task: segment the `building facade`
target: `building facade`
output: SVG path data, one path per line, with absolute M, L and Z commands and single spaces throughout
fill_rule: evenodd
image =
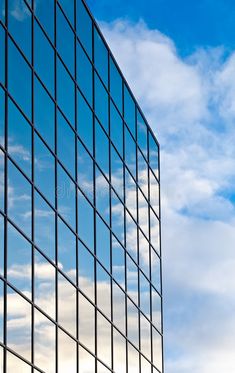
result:
M 80 0 L 0 0 L 0 372 L 17 373 L 39 372 L 52 373 L 109 373 L 157 373 L 163 371 L 162 356 L 160 215 L 159 202 L 159 146 L 86 5 Z

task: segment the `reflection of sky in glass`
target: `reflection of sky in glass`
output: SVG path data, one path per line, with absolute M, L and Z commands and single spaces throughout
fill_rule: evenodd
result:
M 32 59 L 31 43 L 32 13 L 25 0 L 9 2 L 9 31 L 14 41 L 8 37 L 8 86 L 9 92 L 7 116 L 6 145 L 4 141 L 5 132 L 4 91 L 0 88 L 0 273 L 7 276 L 6 294 L 7 298 L 6 330 L 8 346 L 20 356 L 7 352 L 6 357 L 7 372 L 16 368 L 23 372 L 31 371 L 32 349 L 35 367 L 49 373 L 54 373 L 56 364 L 59 372 L 77 372 L 77 348 L 79 355 L 78 360 L 80 373 L 107 373 L 112 369 L 118 373 L 125 372 L 127 364 L 130 372 L 137 372 L 141 369 L 146 373 L 151 371 L 151 363 L 161 369 L 160 353 L 161 349 L 161 303 L 159 222 L 158 148 L 129 91 L 98 30 L 92 26 L 91 19 L 81 0 L 77 1 L 77 39 L 73 29 L 75 14 L 70 0 L 62 0 L 54 6 L 53 0 L 48 0 L 46 9 L 39 0 L 35 6 L 34 35 L 34 72 L 30 66 Z M 0 340 L 3 340 L 4 287 L 0 280 Z M 4 52 L 0 58 L 0 83 L 4 84 Z M 4 51 L 4 30 L 0 24 L 0 45 Z M 54 11 L 56 11 L 56 58 L 54 47 Z M 151 362 L 151 335 L 157 352 Z M 7 213 L 6 224 L 7 239 L 4 243 L 4 213 Z M 57 343 L 58 361 L 56 362 L 55 347 Z M 7 169 L 5 174 L 5 153 L 6 149 Z M 0 372 L 3 360 L 0 350 Z M 94 35 L 94 52 L 91 46 Z M 4 274 L 4 249 L 6 253 Z M 7 186 L 3 185 L 7 175 Z

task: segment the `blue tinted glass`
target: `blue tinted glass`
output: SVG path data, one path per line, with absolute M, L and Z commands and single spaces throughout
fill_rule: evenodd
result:
M 5 95 L 3 90 L 0 86 L 0 145 L 4 146 L 5 142 L 5 111 L 4 109 Z
M 0 6 L 0 19 L 4 24 L 5 22 L 5 1 L 3 1 L 5 0 L 1 1 Z
M 25 173 L 31 178 L 31 148 L 32 128 L 9 98 L 8 113 L 8 148 L 9 152 L 13 158 Z
M 136 144 L 130 133 L 125 126 L 125 161 L 127 166 L 131 172 L 134 177 L 136 177 Z
M 140 283 L 140 307 L 144 314 L 149 317 L 150 313 L 150 284 L 144 276 L 140 273 L 139 279 Z
M 0 273 L 3 274 L 4 268 L 4 244 L 5 240 L 4 237 L 4 227 L 5 229 L 4 223 L 4 219 L 2 215 L 0 213 Z M 0 157 L 0 161 L 1 163 L 1 159 Z M 1 320 L 0 322 L 1 324 Z
M 94 28 L 94 60 L 95 66 L 99 74 L 106 86 L 108 86 L 108 51 L 100 35 L 100 34 L 96 28 Z
M 8 7 L 8 25 L 10 33 L 14 38 L 14 39 L 18 45 L 31 63 L 31 22 L 32 16 L 30 11 L 23 0 L 20 1 L 10 1 Z
M 19 290 L 23 292 L 26 296 L 31 297 L 31 268 L 32 252 L 32 248 L 28 241 L 24 239 L 22 235 L 8 222 L 7 251 L 7 277 L 10 282 Z
M 96 166 L 96 207 L 107 223 L 108 224 L 110 224 L 110 215 L 109 202 L 110 198 L 109 191 L 109 183 Z
M 124 87 L 124 117 L 125 121 L 127 124 L 134 137 L 136 136 L 136 127 L 135 108 L 135 104 L 133 99 L 128 88 L 125 85 Z
M 75 221 L 76 212 L 75 205 L 76 205 L 75 201 L 76 201 L 75 197 L 76 197 L 75 185 L 67 174 L 58 163 L 57 174 L 57 190 L 58 210 L 61 215 L 74 230 L 75 230 L 75 225 L 76 219 Z
M 83 0 L 77 0 L 77 4 L 76 2 L 77 8 L 77 33 L 80 40 L 86 49 L 87 53 L 88 53 L 91 59 L 92 55 L 92 21 L 82 1 Z
M 0 48 L 1 52 L 0 59 L 0 84 L 1 82 L 4 86 L 5 84 L 5 32 L 2 26 L 0 24 Z
M 113 99 L 118 108 L 121 113 L 123 112 L 122 93 L 122 78 L 112 58 L 110 58 L 110 92 Z
M 137 196 L 136 185 L 133 178 L 126 168 L 125 177 L 125 200 L 126 206 L 136 221 L 137 211 Z
M 62 64 L 58 58 L 57 60 L 57 86 L 58 102 L 60 107 L 70 122 L 72 126 L 74 126 L 75 116 L 75 86 L 73 81 L 69 75 L 65 68 Z
M 63 9 L 63 10 L 68 18 L 72 25 L 74 25 L 74 0 L 60 0 L 59 2 L 61 5 Z
M 58 260 L 61 266 L 62 266 L 62 271 L 66 273 L 66 275 L 70 277 L 72 281 L 76 282 L 76 237 L 72 232 L 63 222 L 59 217 L 58 219 Z
M 44 1 L 37 1 L 37 5 L 35 7 L 35 14 L 38 18 L 41 24 L 53 42 L 54 40 L 54 0 L 47 0 L 46 7 Z
M 124 188 L 123 180 L 124 182 L 123 175 L 123 163 L 121 159 L 116 151 L 112 145 L 111 150 L 111 183 L 116 192 L 120 197 L 122 200 L 123 198 L 123 186 Z
M 34 213 L 34 220 L 35 238 L 35 242 L 38 247 L 50 258 L 54 261 L 55 255 L 55 213 L 38 193 L 35 190 L 34 201 L 35 208 Z
M 87 56 L 81 46 L 79 42 L 77 42 L 77 82 L 81 90 L 91 106 L 92 106 L 92 66 Z
M 31 115 L 31 70 L 19 52 L 9 38 L 8 53 L 8 82 L 9 90 L 13 97 L 17 102 L 21 108 L 30 119 Z
M 75 134 L 61 114 L 58 111 L 57 120 L 57 154 L 59 158 L 73 178 L 75 178 Z
M 36 128 L 43 137 L 43 138 L 48 144 L 54 151 L 55 123 L 55 108 L 54 103 L 49 96 L 37 79 L 35 79 L 34 86 L 34 119 Z
M 114 103 L 110 102 L 110 133 L 111 139 L 114 145 L 117 149 L 121 156 L 122 158 L 123 156 L 123 121 L 117 110 L 113 104 Z
M 96 128 L 95 135 L 95 146 L 96 144 L 95 151 L 95 155 L 96 161 L 102 170 L 109 179 L 109 142 L 108 138 L 103 130 L 99 124 L 97 120 L 95 123 L 95 130 Z
M 128 212 L 126 210 L 126 249 L 130 254 L 133 259 L 137 262 L 137 227 L 134 221 Z
M 78 145 L 77 149 L 78 155 L 78 161 L 77 165 L 78 167 L 78 184 L 79 186 L 91 201 L 93 204 L 94 200 L 94 185 L 93 164 L 93 160 L 80 141 L 78 139 Z
M 59 53 L 69 70 L 72 75 L 74 74 L 74 51 L 75 39 L 74 34 L 63 14 L 58 6 L 57 7 L 57 48 Z
M 20 228 L 20 229 L 24 231 L 28 237 L 31 237 L 31 186 L 29 183 L 13 164 L 9 160 L 8 167 L 8 207 L 9 215 L 13 220 Z
M 79 288 L 87 295 L 93 300 L 94 298 L 94 258 L 80 241 L 78 241 L 78 258 L 79 280 Z
M 96 255 L 103 265 L 110 271 L 110 231 L 102 220 L 97 214 L 96 217 Z
M 123 288 L 125 288 L 125 254 L 124 250 L 120 244 L 113 235 L 112 237 L 112 273 L 114 277 Z
M 78 118 L 78 134 L 81 139 L 87 147 L 91 153 L 92 155 L 93 153 L 93 116 L 92 112 L 82 96 L 78 91 L 78 100 L 77 104 Z
M 147 160 L 147 126 L 142 116 L 138 110 L 137 113 L 137 136 L 138 144 L 141 150 L 146 158 Z
M 0 208 L 3 212 L 4 210 L 4 188 L 5 190 L 4 183 L 4 154 L 0 149 Z
M 138 271 L 137 267 L 132 259 L 131 259 L 128 254 L 126 257 L 127 275 L 127 291 L 133 300 L 134 301 L 138 304 Z
M 92 207 L 80 191 L 78 191 L 78 234 L 79 236 L 86 245 L 93 251 L 94 249 L 94 212 Z
M 161 292 L 161 272 L 160 263 L 160 259 L 153 249 L 151 247 L 151 281 L 152 283 L 159 292 Z
M 153 171 L 158 178 L 159 174 L 159 168 L 158 170 L 159 164 L 159 149 L 157 144 L 152 134 L 149 131 L 149 162 L 151 167 Z
M 112 218 L 112 230 L 123 245 L 124 243 L 124 208 L 122 204 L 118 198 L 112 190 L 111 196 L 111 200 Z
M 149 190 L 148 185 L 148 167 L 147 163 L 138 148 L 138 185 L 140 186 L 146 197 L 147 199 Z
M 55 161 L 54 157 L 45 145 L 35 133 L 34 144 L 35 153 L 34 157 L 35 177 L 35 184 L 51 204 L 54 205 L 55 199 Z
M 54 95 L 54 51 L 52 47 L 43 32 L 36 21 L 34 24 L 34 64 L 35 70 L 38 74 L 40 78 L 46 86 L 53 97 Z
M 104 128 L 108 131 L 108 96 L 106 91 L 103 85 L 97 75 L 95 73 L 95 112 L 97 116 Z

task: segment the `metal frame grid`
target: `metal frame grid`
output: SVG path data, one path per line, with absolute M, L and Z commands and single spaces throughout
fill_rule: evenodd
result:
M 132 372 L 128 363 L 128 347 L 132 346 L 139 355 L 139 371 L 145 373 L 141 367 L 141 358 L 144 357 L 151 367 L 151 373 L 163 372 L 163 367 L 154 366 L 153 330 L 162 338 L 162 325 L 158 331 L 151 318 L 146 316 L 140 306 L 140 274 L 148 283 L 151 295 L 152 288 L 161 300 L 162 277 L 161 273 L 160 186 L 159 190 L 159 215 L 155 212 L 151 205 L 150 186 L 150 172 L 155 173 L 152 169 L 149 155 L 150 151 L 150 135 L 154 140 L 159 153 L 159 145 L 146 121 L 140 108 L 132 95 L 135 106 L 135 132 L 134 137 L 125 120 L 125 110 L 124 87 L 129 88 L 95 21 L 85 3 L 81 0 L 83 5 L 92 21 L 92 58 L 90 58 L 84 46 L 80 41 L 77 32 L 77 22 L 75 16 L 73 26 L 59 1 L 54 0 L 54 45 L 34 12 L 34 0 L 30 6 L 28 0 L 22 0 L 28 11 L 32 20 L 31 25 L 32 38 L 31 49 L 32 57 L 30 62 L 9 31 L 8 26 L 8 5 L 9 0 L 5 0 L 5 24 L 1 19 L 0 26 L 5 33 L 5 84 L 0 83 L 5 95 L 5 146 L 0 145 L 0 149 L 4 156 L 4 210 L 0 210 L 0 214 L 4 219 L 4 271 L 0 278 L 4 285 L 3 340 L 0 344 L 3 349 L 3 371 L 8 373 L 7 362 L 8 351 L 20 359 L 35 371 L 44 372 L 35 362 L 34 339 L 34 314 L 36 309 L 49 320 L 55 327 L 56 332 L 55 343 L 55 371 L 59 373 L 58 358 L 58 331 L 61 330 L 76 343 L 77 353 L 77 372 L 83 373 L 79 366 L 79 346 L 83 347 L 89 354 L 95 358 L 95 372 L 99 373 L 98 362 L 109 371 L 114 372 L 114 357 L 113 334 L 114 330 L 119 332 L 126 342 L 126 372 Z M 49 201 L 35 183 L 35 135 L 39 138 L 54 158 L 55 168 L 55 190 L 58 186 L 58 164 L 75 187 L 76 215 L 75 230 L 59 211 L 56 192 L 54 205 Z M 79 316 L 79 294 L 83 295 L 95 309 L 95 348 L 93 353 L 86 345 L 80 341 L 78 320 L 76 324 L 76 337 L 59 323 L 58 312 L 58 275 L 62 275 L 76 291 L 76 311 Z M 31 305 L 31 360 L 26 359 L 8 345 L 7 336 L 7 293 L 9 287 Z M 32 252 L 32 293 L 30 299 L 7 279 L 8 247 L 7 227 L 9 223 L 31 244 Z M 8 214 L 8 165 L 9 161 L 23 176 L 31 188 L 32 219 L 31 238 L 24 231 Z M 32 135 L 31 155 L 32 159 L 31 168 L 31 179 L 17 163 L 11 153 L 8 146 L 8 103 L 10 99 L 30 126 Z M 30 119 L 25 113 L 11 93 L 8 88 L 8 45 L 10 39 L 31 70 L 32 83 L 31 87 L 32 101 Z M 55 318 L 50 317 L 45 309 L 40 308 L 35 301 L 35 253 L 39 253 L 55 270 Z M 48 206 L 55 214 L 55 261 L 48 257 L 42 248 L 35 243 L 35 208 L 34 198 L 35 192 L 46 202 Z M 34 84 L 36 78 L 39 82 L 54 104 L 55 116 L 55 130 L 54 137 L 55 147 L 53 151 L 35 126 L 34 113 Z M 54 52 L 54 98 L 34 68 L 34 26 L 35 22 L 39 26 Z M 58 254 L 58 219 L 60 219 L 76 238 L 76 282 L 74 283 L 59 265 Z M 63 117 L 76 139 L 75 144 L 75 176 L 71 175 L 69 171 L 58 156 L 57 147 L 57 119 L 58 113 Z M 74 127 L 58 104 L 57 97 L 58 87 L 57 64 L 59 60 L 74 83 L 75 123 Z M 62 14 L 74 36 L 74 77 L 57 50 L 57 14 L 58 8 Z M 82 243 L 88 252 L 94 259 L 94 274 L 95 288 L 94 301 L 80 288 L 78 266 L 79 243 Z M 94 252 L 87 245 L 79 235 L 78 202 L 78 192 L 82 194 L 94 211 Z M 93 186 L 94 194 L 92 203 L 81 187 L 78 175 L 77 138 L 81 142 L 93 163 Z M 77 99 L 78 91 L 89 107 L 93 116 L 93 149 L 92 154 L 80 136 L 77 119 Z M 77 66 L 76 43 L 78 43 L 91 63 L 92 69 L 92 96 L 93 106 L 91 106 L 77 82 Z M 97 314 L 103 316 L 109 323 L 111 331 L 111 366 L 98 357 L 97 324 Z M 155 215 L 159 222 L 159 253 L 152 245 L 149 228 L 147 237 L 141 226 L 139 214 L 139 193 L 148 205 L 148 223 L 150 227 L 150 212 Z M 110 239 L 110 272 L 96 254 L 96 221 L 98 215 L 109 231 Z M 110 319 L 98 305 L 97 294 L 97 265 L 99 265 L 109 277 L 110 286 L 111 304 Z M 95 65 L 94 46 L 94 31 L 96 27 L 108 53 L 108 87 L 104 83 Z M 109 170 L 108 176 L 96 161 L 96 149 L 95 128 L 97 122 L 107 136 L 109 149 Z M 97 75 L 104 89 L 108 95 L 108 132 L 96 115 L 95 100 L 95 75 Z M 96 205 L 96 169 L 101 173 L 109 188 L 109 222 L 106 221 Z M 125 290 L 118 282 L 112 272 L 112 237 L 114 237 L 123 249 L 125 260 Z M 117 285 L 125 295 L 125 334 L 116 326 L 113 320 L 113 284 Z M 111 137 L 110 128 L 110 107 L 111 102 L 123 120 L 123 155 L 121 155 Z M 124 194 L 123 201 L 111 183 L 111 151 L 114 147 L 122 162 Z M 122 79 L 122 113 L 110 93 L 110 62 L 112 58 Z M 124 209 L 124 242 L 113 232 L 112 209 L 112 193 Z M 138 272 L 138 303 L 134 302 L 128 291 L 127 284 L 128 271 L 127 262 L 130 257 Z M 128 337 L 128 302 L 135 306 L 138 313 L 138 334 L 139 344 L 135 345 Z M 127 215 L 131 216 L 137 231 L 137 261 L 126 248 L 127 244 L 126 232 Z M 128 171 L 136 189 L 136 206 L 137 216 L 136 220 L 126 205 L 126 171 Z M 151 337 L 151 359 L 144 355 L 141 349 L 141 315 L 149 322 Z M 133 176 L 126 161 L 125 137 L 126 133 L 131 137 L 135 144 L 136 159 L 135 168 L 136 177 Z M 146 124 L 148 159 L 138 143 L 137 133 L 137 111 L 141 114 Z M 146 196 L 138 182 L 138 152 L 140 152 L 148 168 L 148 195 Z M 140 265 L 140 232 L 149 244 L 149 279 Z M 151 256 L 153 250 L 160 261 L 160 289 L 156 288 L 152 282 Z M 155 183 L 159 186 L 160 178 L 158 173 Z M 150 315 L 152 314 L 152 297 L 150 297 Z M 76 15 L 76 1 L 74 1 L 74 14 Z M 159 155 L 158 156 L 158 171 L 160 168 Z

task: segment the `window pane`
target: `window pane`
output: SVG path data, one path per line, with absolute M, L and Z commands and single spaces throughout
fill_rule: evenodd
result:
M 108 85 L 108 51 L 100 34 L 98 30 L 94 26 L 94 60 L 95 66 L 101 78 L 107 87 Z
M 8 51 L 8 84 L 9 90 L 13 97 L 17 102 L 26 115 L 31 119 L 31 99 L 32 101 L 31 92 L 31 70 L 11 40 L 9 38 Z
M 123 108 L 122 101 L 122 78 L 115 63 L 111 57 L 110 60 L 110 92 L 114 101 L 118 108 L 121 113 L 122 113 Z
M 76 338 L 76 314 L 77 316 L 76 307 L 76 291 L 75 287 L 66 280 L 65 277 L 58 273 L 58 321 L 60 325 L 72 335 Z
M 150 319 L 150 284 L 147 280 L 143 275 L 141 272 L 139 275 L 140 293 L 140 308 L 145 315 Z
M 8 101 L 8 151 L 12 157 L 26 174 L 31 178 L 31 149 L 32 129 L 31 127 L 10 99 Z
M 151 249 L 151 281 L 152 283 L 160 293 L 161 291 L 161 282 L 160 277 L 161 279 L 160 272 L 160 260 L 159 258 L 153 249 Z
M 3 275 L 4 265 L 4 241 L 5 243 L 4 234 L 4 227 L 5 229 L 4 219 L 2 215 L 0 213 L 0 274 Z
M 110 277 L 104 269 L 97 263 L 96 262 L 97 274 L 96 272 L 97 280 L 96 284 L 97 296 L 97 305 L 102 312 L 110 319 L 111 319 L 111 288 Z
M 103 85 L 97 75 L 96 73 L 95 75 L 95 111 L 98 118 L 101 123 L 107 132 L 108 132 L 108 95 Z
M 57 36 L 57 48 L 59 53 L 67 67 L 72 75 L 74 75 L 74 51 L 75 41 L 74 34 L 63 14 L 60 9 L 58 5 L 57 8 L 57 22 L 56 26 Z
M 8 209 L 9 215 L 18 226 L 31 238 L 31 185 L 9 160 L 8 167 Z
M 138 144 L 141 150 L 146 158 L 147 160 L 147 126 L 139 110 L 137 110 L 137 136 Z
M 113 321 L 116 327 L 117 326 L 120 330 L 121 332 L 125 334 L 125 325 L 126 321 L 125 316 L 126 312 L 125 311 L 125 294 L 113 280 Z
M 110 271 L 110 231 L 101 218 L 96 213 L 96 255 L 103 265 Z
M 153 209 L 158 216 L 159 216 L 159 184 L 153 173 L 150 170 L 150 202 Z
M 110 367 L 111 367 L 111 326 L 109 322 L 98 312 L 97 315 L 97 354 L 99 358 L 103 361 Z
M 79 281 L 79 288 L 92 300 L 94 300 L 94 258 L 91 254 L 86 248 L 79 240 L 78 242 L 78 259 Z
M 92 98 L 93 98 L 92 89 L 92 78 L 93 80 L 92 71 L 92 66 L 87 56 L 84 51 L 79 42 L 77 42 L 77 82 L 79 87 L 87 100 L 91 106 L 93 101 Z
M 118 333 L 114 328 L 113 330 L 113 367 L 115 372 L 126 372 L 126 342 L 125 337 L 124 339 L 120 333 Z M 120 358 L 121 355 L 121 360 Z
M 138 191 L 138 200 L 139 220 L 139 224 L 142 230 L 145 234 L 148 239 L 149 235 L 149 209 L 148 204 L 139 188 Z
M 58 332 L 58 373 L 65 373 L 63 372 L 76 373 L 77 371 L 77 349 L 76 342 L 59 329 Z
M 4 106 L 5 100 L 5 95 L 3 90 L 0 86 L 0 145 L 4 147 L 5 145 L 5 109 L 5 104 Z
M 4 154 L 0 149 L 0 209 L 3 210 L 4 210 L 4 194 L 5 190 L 4 183 L 5 172 L 4 161 Z M 12 191 L 9 191 L 9 194 L 12 194 Z M 12 198 L 11 199 L 12 201 Z
M 110 131 L 111 139 L 114 145 L 118 151 L 122 158 L 123 156 L 123 123 L 122 119 L 112 102 L 110 102 Z
M 34 219 L 35 241 L 36 245 L 50 258 L 54 261 L 55 255 L 55 213 L 44 200 L 37 192 L 35 192 L 34 201 L 35 208 L 34 215 Z
M 151 365 L 142 355 L 141 360 L 141 372 L 148 373 L 152 373 L 151 366 Z
M 77 144 L 78 146 L 77 150 L 78 154 L 78 183 L 80 187 L 93 204 L 94 202 L 94 177 L 93 160 L 80 141 L 78 140 Z
M 24 293 L 27 297 L 31 298 L 31 272 L 32 248 L 30 243 L 9 223 L 8 224 L 7 249 L 7 275 L 8 281 L 14 285 L 17 289 Z
M 34 22 L 34 64 L 35 70 L 38 74 L 40 78 L 46 86 L 53 97 L 54 95 L 54 51 L 52 47 L 43 32 L 39 26 L 37 22 Z M 47 1 L 47 6 L 51 2 Z M 36 8 L 39 6 L 37 4 Z
M 4 314 L 4 284 L 2 280 L 0 280 L 0 342 L 3 343 L 3 332 Z M 2 351 L 0 348 L 0 370 L 1 372 L 2 364 Z M 3 373 L 3 370 L 2 371 Z
M 80 191 L 78 191 L 78 234 L 79 236 L 88 247 L 93 251 L 94 249 L 94 212 L 93 208 L 86 199 Z
M 72 232 L 63 222 L 59 217 L 58 220 L 58 227 L 57 225 L 58 233 L 58 259 L 59 265 L 65 274 L 74 282 L 76 282 L 76 237 Z
M 54 324 L 49 321 L 45 316 L 35 309 L 34 310 L 34 360 L 35 365 L 39 367 L 40 369 L 45 371 L 49 373 L 55 373 L 55 328 Z
M 136 144 L 133 138 L 125 126 L 125 161 L 127 166 L 129 170 L 136 179 Z
M 25 358 L 31 361 L 31 305 L 26 300 L 15 292 L 8 286 L 7 295 L 7 345 L 16 352 Z
M 34 159 L 35 163 L 35 184 L 51 204 L 54 205 L 55 201 L 55 161 L 54 157 L 45 145 L 35 133 L 34 143 L 35 155 Z
M 139 229 L 139 263 L 140 267 L 149 279 L 150 275 L 150 264 L 149 257 L 150 257 L 149 253 L 150 247 L 149 243 L 145 237 Z
M 153 362 L 156 367 L 161 371 L 162 371 L 162 338 L 158 332 L 153 328 L 152 329 L 153 349 Z
M 124 89 L 124 118 L 129 128 L 129 129 L 134 137 L 135 139 L 136 135 L 136 127 L 135 108 L 135 104 L 131 94 L 129 90 L 125 84 Z
M 28 59 L 31 62 L 31 21 L 32 17 L 31 13 L 26 5 L 24 1 L 10 1 L 8 7 L 8 27 L 11 34 L 18 45 L 22 50 Z
M 126 248 L 129 253 L 133 259 L 137 262 L 137 228 L 136 224 L 127 211 L 126 213 Z
M 35 7 L 34 8 L 35 13 L 43 27 L 53 42 L 54 40 L 54 0 L 47 0 L 47 4 L 46 8 L 44 2 L 39 1 Z
M 90 57 L 91 59 L 92 55 L 92 21 L 82 1 L 83 0 L 77 0 L 77 33 L 80 40 L 81 41 Z
M 159 172 L 158 168 L 159 168 L 158 162 L 159 152 L 158 146 L 153 137 L 151 133 L 149 131 L 149 162 L 151 167 L 157 178 L 159 177 Z
M 128 343 L 128 372 L 138 372 L 140 371 L 139 366 L 139 354 L 137 350 Z
M 58 103 L 63 112 L 73 127 L 74 127 L 75 117 L 75 86 L 73 81 L 64 67 L 58 58 L 57 59 L 57 95 Z
M 45 312 L 53 319 L 55 318 L 55 268 L 35 249 L 35 264 L 34 268 L 35 294 L 35 303 Z M 44 343 L 46 339 L 45 338 Z
M 111 192 L 112 215 L 112 230 L 123 245 L 124 242 L 124 207 L 114 192 Z
M 112 236 L 112 274 L 113 276 L 124 289 L 125 287 L 125 254 L 124 250 L 114 236 Z
M 151 223 L 150 235 L 151 243 L 159 255 L 160 253 L 160 231 L 159 233 L 160 228 L 160 224 L 158 219 L 151 209 L 150 210 L 150 225 Z
M 0 5 L 0 19 L 4 24 L 5 22 L 5 1 L 2 1 Z
M 138 305 L 138 271 L 137 267 L 131 258 L 130 258 L 128 254 L 126 257 L 127 277 L 127 289 L 128 295 L 132 298 L 134 302 Z
M 95 344 L 95 310 L 92 304 L 80 293 L 79 296 L 79 320 L 78 318 L 79 326 L 79 338 L 80 342 L 84 344 L 90 351 L 94 352 Z
M 0 81 L 4 86 L 5 84 L 5 32 L 2 26 L 0 24 L 0 48 L 1 52 L 0 61 Z M 1 8 L 0 11 L 1 13 Z
M 55 108 L 54 103 L 49 96 L 37 79 L 35 79 L 34 82 L 34 120 L 36 128 L 53 151 L 54 150 L 55 124 Z
M 58 211 L 71 227 L 75 230 L 76 216 L 76 207 L 75 209 L 76 201 L 76 190 L 75 185 L 67 174 L 59 164 L 58 163 L 57 174 L 57 193 L 58 207 Z
M 140 325 L 141 331 L 140 329 L 141 335 L 141 350 L 144 355 L 150 360 L 151 360 L 151 329 L 150 324 L 146 318 L 142 315 L 140 315 Z
M 157 329 L 161 332 L 162 331 L 161 318 L 161 299 L 158 293 L 152 288 L 152 322 Z
M 93 116 L 92 112 L 82 96 L 78 91 L 78 100 L 77 104 L 78 114 L 78 134 L 81 139 L 87 147 L 89 151 L 93 154 Z
M 99 124 L 98 121 L 95 121 L 95 130 L 96 128 L 95 137 L 95 141 L 96 145 L 95 152 L 96 161 L 102 170 L 105 175 L 109 178 L 109 142 L 108 138 L 103 130 Z
M 109 188 L 109 184 L 106 179 L 96 166 L 96 208 L 97 208 L 99 212 L 105 220 L 108 225 L 110 224 L 110 209 L 109 205 L 110 205 L 109 201 L 110 199 Z
M 134 218 L 136 221 L 137 219 L 137 196 L 136 185 L 133 178 L 126 168 L 125 178 L 125 182 L 126 202 L 126 206 Z
M 123 201 L 124 187 L 124 180 L 123 167 L 123 163 L 121 159 L 116 151 L 112 145 L 111 148 L 111 183 L 116 192 Z
M 148 200 L 148 194 L 149 190 L 148 185 L 148 167 L 147 163 L 142 155 L 142 154 L 138 149 L 138 183 L 146 197 Z
M 65 120 L 63 116 L 58 112 L 57 121 L 57 154 L 59 158 L 68 171 L 75 180 L 75 134 L 68 124 Z

